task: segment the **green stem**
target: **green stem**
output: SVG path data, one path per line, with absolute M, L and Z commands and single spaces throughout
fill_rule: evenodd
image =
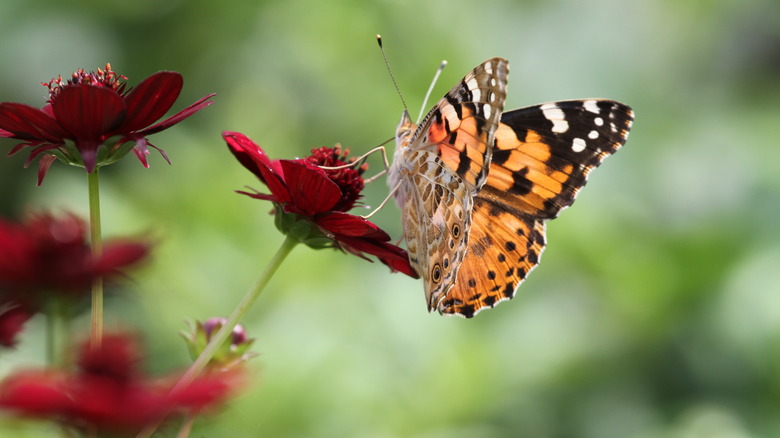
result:
M 98 259 L 102 254 L 102 238 L 100 214 L 99 185 L 99 173 L 97 167 L 92 173 L 88 173 L 88 186 L 90 218 L 90 230 L 92 253 L 93 257 Z M 91 323 L 90 340 L 90 344 L 92 348 L 98 347 L 102 344 L 103 324 L 103 278 L 101 276 L 93 281 L 92 288 Z
M 58 303 L 52 302 L 48 304 L 46 311 L 46 361 L 49 367 L 54 367 L 57 361 L 56 332 L 56 328 L 58 316 Z
M 203 370 L 219 348 L 229 337 L 240 320 L 244 317 L 286 257 L 298 242 L 295 238 L 288 236 L 277 251 L 263 272 L 246 294 L 222 327 L 213 337 L 195 361 L 177 383 L 172 392 L 180 390 L 190 384 Z
M 177 438 L 188 438 L 198 413 L 197 411 L 190 411 L 187 415 L 177 435 Z
M 247 292 L 220 330 L 212 337 L 210 341 L 186 372 L 182 376 L 170 392 L 169 396 L 177 393 L 187 387 L 205 368 L 214 355 L 232 333 L 235 327 L 243 318 L 260 295 L 264 288 L 290 252 L 297 244 L 298 240 L 288 235 L 285 240 L 275 254 L 257 280 Z M 139 438 L 150 437 L 160 423 L 148 426 L 136 436 Z

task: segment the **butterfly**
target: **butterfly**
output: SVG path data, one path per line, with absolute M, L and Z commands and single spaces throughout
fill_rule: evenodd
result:
M 428 112 L 417 126 L 405 110 L 396 132 L 396 147 L 387 178 L 392 194 L 402 211 L 402 224 L 410 263 L 423 280 L 428 309 L 469 318 L 514 296 L 519 285 L 538 263 L 546 244 L 545 224 L 571 205 L 590 172 L 625 143 L 634 118 L 633 110 L 622 103 L 600 99 L 559 101 L 503 112 L 509 66 L 504 58 L 491 58 L 473 69 Z

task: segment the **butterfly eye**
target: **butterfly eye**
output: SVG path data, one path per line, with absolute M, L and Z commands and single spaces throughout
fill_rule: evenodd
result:
M 441 279 L 441 268 L 439 264 L 435 264 L 432 270 L 432 280 L 436 283 L 437 283 L 442 280 Z
M 454 238 L 458 238 L 460 235 L 460 228 L 458 224 L 454 224 L 452 227 L 452 234 Z

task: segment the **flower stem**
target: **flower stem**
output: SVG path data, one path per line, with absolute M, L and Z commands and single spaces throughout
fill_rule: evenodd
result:
M 187 387 L 200 374 L 217 351 L 232 333 L 239 321 L 244 317 L 279 267 L 298 242 L 295 238 L 288 235 L 260 276 L 246 293 L 220 330 L 212 337 L 210 341 L 186 372 L 182 376 L 170 392 L 169 396 L 173 395 Z M 156 429 L 159 423 L 147 427 L 138 434 L 136 438 L 145 438 L 150 436 Z
M 90 230 L 92 255 L 95 259 L 102 255 L 102 238 L 100 214 L 99 185 L 99 173 L 97 168 L 88 174 L 88 185 L 90 220 Z M 103 277 L 98 277 L 93 281 L 92 288 L 91 322 L 90 341 L 91 348 L 99 347 L 102 343 L 103 325 Z
M 53 367 L 57 360 L 57 349 L 55 335 L 56 337 L 56 328 L 58 316 L 58 303 L 52 302 L 48 304 L 46 311 L 46 362 L 49 367 Z
M 195 361 L 177 383 L 172 392 L 177 391 L 190 384 L 195 377 L 201 373 L 216 352 L 230 335 L 237 324 L 246 314 L 283 261 L 298 242 L 296 239 L 288 236 L 277 251 L 260 276 L 246 294 L 222 327 L 213 337 Z
M 177 438 L 188 438 L 191 432 L 194 422 L 197 417 L 198 411 L 192 411 L 187 414 L 183 423 L 177 435 Z

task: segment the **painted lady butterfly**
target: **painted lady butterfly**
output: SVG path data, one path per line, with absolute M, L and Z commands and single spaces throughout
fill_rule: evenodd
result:
M 538 263 L 545 244 L 545 223 L 573 203 L 577 193 L 585 185 L 588 173 L 625 143 L 634 115 L 628 106 L 614 101 L 597 99 L 552 102 L 503 113 L 509 61 L 495 57 L 478 66 L 468 74 L 415 126 L 405 110 L 397 130 L 394 160 L 388 171 L 388 183 L 402 212 L 403 229 L 411 264 L 423 279 L 428 308 L 446 314 L 458 314 L 467 318 L 514 296 L 518 286 Z

